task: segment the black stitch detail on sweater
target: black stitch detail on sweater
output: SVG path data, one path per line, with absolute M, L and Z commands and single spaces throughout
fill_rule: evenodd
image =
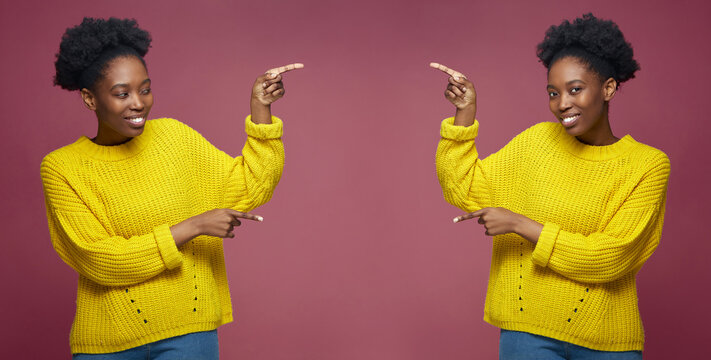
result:
M 137 313 L 139 313 L 140 315 L 141 311 L 140 309 L 139 309 L 137 309 Z
M 521 306 L 520 311 L 523 311 L 523 308 Z
M 574 312 L 576 312 L 577 314 L 578 309 L 576 308 L 575 307 Z
M 193 312 L 196 312 L 196 308 L 195 309 L 194 307 Z
M 569 318 L 568 317 L 567 322 L 571 322 L 571 318 Z
M 580 299 L 580 302 L 583 302 L 584 300 L 585 299 Z
M 136 302 L 132 299 L 130 300 L 132 304 L 133 303 Z
M 144 323 L 147 323 L 148 322 L 145 318 L 144 321 Z

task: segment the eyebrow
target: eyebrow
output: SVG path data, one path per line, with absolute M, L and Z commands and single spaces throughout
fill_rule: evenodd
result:
M 573 79 L 575 80 L 571 80 L 567 82 L 566 81 L 566 85 L 570 86 L 568 85 L 578 82 L 582 82 L 580 83 L 586 84 L 585 81 L 578 79 Z M 554 88 L 556 87 L 551 84 L 547 84 L 546 88 L 548 89 L 551 88 L 556 89 Z
M 112 86 L 110 90 L 112 90 L 118 87 L 128 87 L 129 85 L 130 84 L 120 83 Z M 147 78 L 143 81 L 142 81 L 140 85 L 145 85 L 143 84 L 149 83 L 151 82 L 150 78 Z

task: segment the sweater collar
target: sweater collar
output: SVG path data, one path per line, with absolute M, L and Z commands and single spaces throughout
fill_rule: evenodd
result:
M 563 148 L 570 153 L 580 158 L 593 161 L 601 161 L 615 158 L 628 152 L 637 142 L 629 134 L 620 139 L 616 142 L 610 145 L 599 146 L 595 146 L 582 143 L 573 136 L 569 135 L 561 124 L 558 124 L 559 136 Z
M 126 159 L 135 156 L 145 149 L 151 141 L 154 133 L 152 123 L 153 121 L 150 120 L 145 123 L 144 131 L 139 135 L 122 144 L 109 146 L 95 144 L 91 139 L 86 136 L 82 136 L 73 144 L 73 148 L 78 152 L 97 160 L 106 161 L 117 161 Z

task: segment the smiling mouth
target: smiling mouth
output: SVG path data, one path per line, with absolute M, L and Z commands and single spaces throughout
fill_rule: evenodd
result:
M 576 115 L 572 115 L 564 117 L 561 118 L 561 121 L 564 126 L 568 126 L 574 124 L 576 120 L 580 117 L 580 114 L 574 114 Z
M 129 122 L 133 124 L 138 125 L 143 123 L 145 119 L 143 116 L 133 116 L 131 117 L 126 117 L 125 119 Z

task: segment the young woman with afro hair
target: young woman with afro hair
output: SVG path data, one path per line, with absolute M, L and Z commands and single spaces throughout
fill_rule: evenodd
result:
M 284 95 L 281 73 L 304 66 L 296 63 L 272 69 L 256 78 L 250 100 L 251 115 L 244 120 L 248 137 L 241 156 L 232 157 L 216 148 L 197 132 L 177 120 L 166 118 L 147 120 L 154 100 L 144 57 L 151 43 L 151 36 L 133 20 L 85 18 L 82 23 L 66 30 L 57 55 L 55 84 L 67 90 L 79 92 L 85 106 L 96 114 L 98 128 L 94 138 L 82 136 L 73 143 L 52 152 L 44 158 L 41 168 L 51 240 L 59 256 L 79 274 L 76 312 L 70 336 L 71 349 L 75 359 L 217 359 L 219 355 L 216 328 L 233 320 L 233 314 L 225 269 L 222 239 L 234 237 L 234 228 L 244 219 L 262 221 L 261 217 L 247 212 L 270 199 L 282 173 L 284 157 L 281 120 L 271 115 L 270 105 Z
M 493 238 L 493 252 L 485 306 L 484 320 L 500 329 L 500 359 L 642 359 L 644 334 L 637 303 L 635 275 L 657 247 L 661 236 L 670 166 L 667 156 L 661 151 L 636 141 L 629 135 L 618 137 L 613 134 L 608 118 L 609 106 L 620 84 L 634 77 L 639 65 L 633 58 L 633 50 L 615 23 L 588 15 L 550 27 L 536 53 L 548 72 L 549 107 L 556 121 L 536 124 L 518 135 L 499 151 L 480 160 L 475 143 L 479 128 L 476 112 L 476 93 L 472 82 L 459 72 L 435 63 L 430 65 L 449 74 L 445 97 L 456 106 L 456 115 L 443 121 L 436 159 L 438 177 L 446 200 L 469 214 L 454 218 L 454 222 L 475 218 Z

